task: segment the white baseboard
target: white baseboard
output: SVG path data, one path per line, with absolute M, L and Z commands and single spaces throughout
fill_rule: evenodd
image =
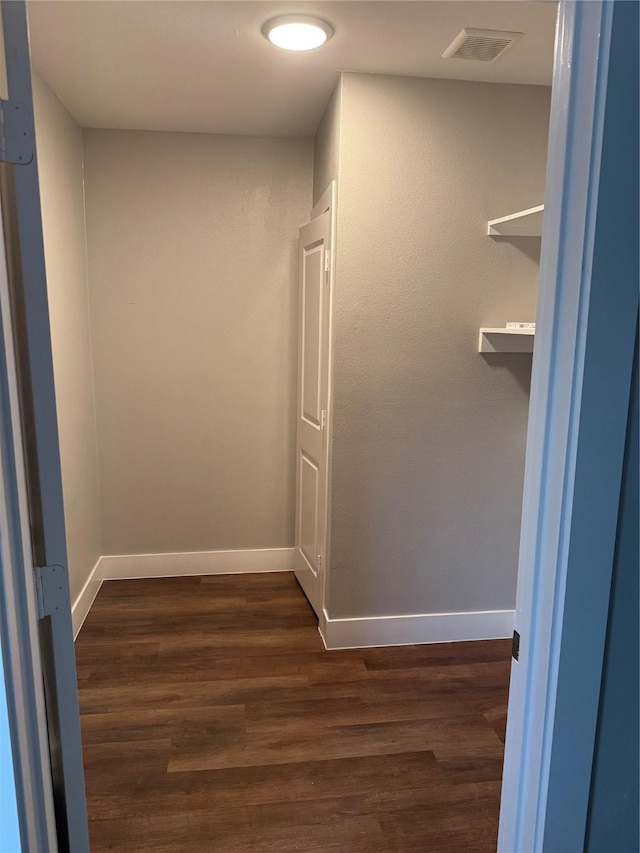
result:
M 354 648 L 453 642 L 472 640 L 506 638 L 512 636 L 514 621 L 514 610 L 500 611 L 468 612 L 457 613 L 330 619 L 325 610 L 319 622 L 320 633 L 327 649 L 332 650 Z
M 219 551 L 128 555 L 105 555 L 98 560 L 81 591 L 72 605 L 73 634 L 76 638 L 104 580 L 183 576 L 294 571 L 294 548 L 274 548 Z
M 129 555 L 110 555 L 100 558 L 103 579 L 128 579 L 162 577 L 267 572 L 294 571 L 294 548 L 274 548 L 272 549 L 256 549 Z
M 102 583 L 103 578 L 101 568 L 102 558 L 99 558 L 89 575 L 82 589 L 73 603 L 72 608 L 72 615 L 73 635 L 75 640 L 97 595 Z
M 319 630 L 327 649 L 338 649 L 435 643 L 510 637 L 513 630 L 514 610 L 333 619 L 329 618 L 325 609 L 319 621 Z M 294 571 L 294 548 L 277 548 L 198 552 L 102 556 L 95 565 L 72 607 L 74 639 L 77 636 L 104 580 L 245 573 Z

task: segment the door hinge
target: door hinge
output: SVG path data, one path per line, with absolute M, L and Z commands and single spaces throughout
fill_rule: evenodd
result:
M 512 656 L 515 661 L 519 661 L 520 641 L 520 635 L 515 629 L 513 633 L 512 644 Z
M 67 610 L 69 606 L 69 594 L 68 577 L 66 569 L 59 565 L 35 568 L 35 574 L 37 595 L 38 615 L 40 619 L 53 615 L 57 610 Z
M 321 429 L 323 432 L 326 428 L 327 414 L 326 410 L 322 410 L 321 413 L 321 419 L 320 423 Z
M 22 103 L 15 101 L 0 99 L 0 162 L 26 165 L 32 161 L 34 156 L 34 141 L 32 116 L 28 108 Z
M 322 556 L 323 555 L 319 554 L 317 555 L 317 559 L 318 573 L 322 575 L 323 567 L 323 563 Z
M 329 282 L 330 266 L 330 250 L 325 250 L 325 268 L 324 266 L 325 274 L 325 282 Z

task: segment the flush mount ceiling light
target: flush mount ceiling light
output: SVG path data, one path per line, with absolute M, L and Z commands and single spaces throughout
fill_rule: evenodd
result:
M 292 51 L 308 51 L 319 47 L 329 40 L 333 34 L 333 28 L 325 21 L 314 17 L 298 15 L 281 16 L 270 20 L 264 25 L 262 32 L 271 43 L 280 48 Z

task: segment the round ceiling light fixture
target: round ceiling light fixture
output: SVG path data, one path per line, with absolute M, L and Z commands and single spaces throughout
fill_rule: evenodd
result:
M 296 51 L 306 51 L 318 48 L 331 38 L 334 29 L 326 21 L 314 17 L 298 15 L 290 15 L 277 17 L 270 20 L 265 24 L 262 31 L 266 38 L 274 45 L 285 50 Z

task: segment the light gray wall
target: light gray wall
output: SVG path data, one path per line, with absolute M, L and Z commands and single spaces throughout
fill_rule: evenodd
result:
M 72 599 L 76 597 L 101 554 L 97 456 L 85 239 L 82 131 L 47 85 L 34 74 L 33 79 L 34 108 L 39 166 L 43 228 L 52 340 L 71 593 Z
M 312 192 L 312 149 L 311 140 L 280 140 L 170 133 L 88 130 L 84 134 L 87 193 L 87 224 L 99 440 L 104 554 L 147 553 L 293 546 L 297 267 L 297 228 L 309 217 Z
M 342 83 L 335 320 L 334 424 L 329 615 L 334 617 L 511 609 L 514 605 L 531 357 L 521 354 L 483 357 L 477 353 L 478 328 L 534 319 L 540 240 L 496 241 L 486 236 L 486 221 L 543 202 L 550 91 L 546 88 L 353 74 L 345 74 Z
M 331 181 L 338 180 L 339 172 L 339 141 L 342 75 L 333 92 L 317 130 L 314 140 L 313 195 L 314 206 Z

